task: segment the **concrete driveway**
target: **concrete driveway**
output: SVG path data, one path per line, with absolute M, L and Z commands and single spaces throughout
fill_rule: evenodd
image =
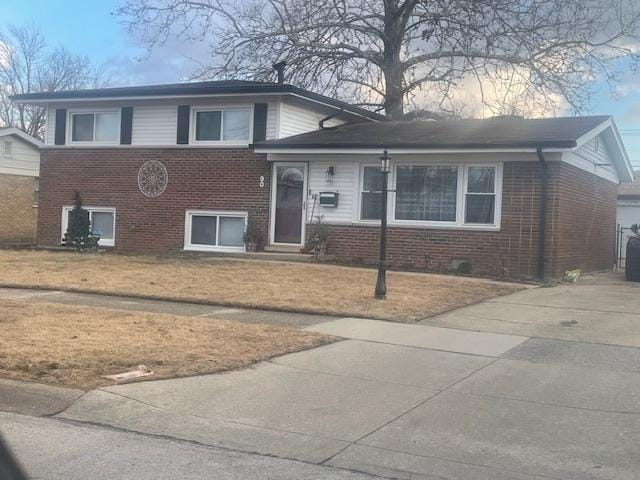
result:
M 532 289 L 431 318 L 418 326 L 359 319 L 331 319 L 305 328 L 341 336 L 343 341 L 263 362 L 250 369 L 223 374 L 114 386 L 86 393 L 55 418 L 101 425 L 240 451 L 259 453 L 391 478 L 472 480 L 551 479 L 640 479 L 640 313 L 640 285 L 619 283 L 616 277 L 591 277 L 576 285 Z

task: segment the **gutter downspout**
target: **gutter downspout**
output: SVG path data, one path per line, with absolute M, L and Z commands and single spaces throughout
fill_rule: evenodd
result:
M 548 164 L 542 152 L 542 147 L 538 147 L 536 151 L 541 171 L 541 188 L 539 220 L 539 251 L 537 265 L 537 277 L 541 280 L 545 280 L 545 249 L 546 227 L 547 196 L 548 188 Z

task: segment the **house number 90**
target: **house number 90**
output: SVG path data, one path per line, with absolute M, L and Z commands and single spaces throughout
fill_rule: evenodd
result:
M 264 176 L 260 176 L 259 179 L 259 187 L 262 188 L 265 186 L 265 178 Z

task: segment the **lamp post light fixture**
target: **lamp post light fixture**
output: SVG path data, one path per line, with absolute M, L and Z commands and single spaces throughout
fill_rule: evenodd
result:
M 390 163 L 391 157 L 386 149 L 380 158 L 381 162 L 382 184 L 381 207 L 381 219 L 380 242 L 379 258 L 377 280 L 375 290 L 375 299 L 384 299 L 386 296 L 386 246 L 387 224 L 387 207 L 388 185 L 388 176 L 390 172 Z

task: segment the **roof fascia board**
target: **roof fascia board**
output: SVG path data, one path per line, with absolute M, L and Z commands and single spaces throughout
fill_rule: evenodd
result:
M 622 181 L 632 181 L 634 177 L 633 167 L 632 166 L 616 124 L 612 118 L 609 118 L 601 124 L 582 136 L 576 141 L 577 145 L 576 149 L 579 148 L 607 130 L 608 128 L 612 132 L 612 136 L 615 142 L 615 146 L 618 153 L 613 156 L 614 165 Z
M 152 95 L 111 96 L 91 97 L 63 98 L 47 98 L 31 100 L 14 100 L 15 103 L 19 103 L 33 105 L 40 105 L 83 102 L 124 101 L 150 100 L 159 99 L 163 100 L 172 99 L 195 98 L 237 97 L 286 96 L 297 97 L 309 102 L 325 106 L 334 110 L 343 111 L 353 115 L 375 121 L 380 121 L 362 113 L 355 111 L 345 103 L 343 108 L 335 105 L 294 92 L 284 92 L 266 92 L 244 93 L 227 93 L 205 94 Z M 374 115 L 381 115 L 374 112 L 370 112 Z
M 611 119 L 607 119 L 597 126 L 581 136 L 576 140 L 577 148 L 582 146 L 611 126 Z
M 480 153 L 534 153 L 538 150 L 535 148 L 514 148 L 460 149 L 452 149 L 396 148 L 390 147 L 386 149 L 389 154 L 437 154 Z M 292 148 L 288 149 L 282 148 L 256 148 L 253 150 L 257 153 L 288 154 L 381 154 L 385 148 L 355 148 L 351 149 L 341 148 L 328 148 L 324 149 L 316 148 Z M 572 149 L 566 148 L 543 148 L 542 152 L 560 152 L 569 151 Z
M 333 109 L 341 110 L 360 117 L 369 119 L 375 121 L 379 121 L 360 113 L 356 112 L 349 108 L 349 105 L 345 103 L 345 107 L 341 108 L 319 100 L 313 99 L 303 95 L 291 91 L 288 95 L 301 98 L 308 101 L 314 102 L 318 104 L 326 106 Z M 376 114 L 373 111 L 372 114 Z

